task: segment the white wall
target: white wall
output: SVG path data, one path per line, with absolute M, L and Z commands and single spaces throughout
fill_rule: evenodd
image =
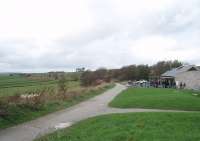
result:
M 189 89 L 199 89 L 200 91 L 200 71 L 187 71 L 189 72 L 184 72 L 177 75 L 175 79 L 175 81 L 179 81 L 179 83 L 182 82 L 182 83 L 186 83 L 186 88 Z

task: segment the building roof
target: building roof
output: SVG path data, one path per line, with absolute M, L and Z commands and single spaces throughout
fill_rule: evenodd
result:
M 200 68 L 195 66 L 196 65 L 186 65 L 184 66 L 183 66 L 176 68 L 173 69 L 168 71 L 161 75 L 161 77 L 176 77 L 176 75 L 181 73 L 184 72 L 195 70 L 193 71 L 199 71 L 200 69 Z

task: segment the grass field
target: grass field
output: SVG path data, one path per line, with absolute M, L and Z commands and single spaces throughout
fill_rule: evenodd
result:
M 79 81 L 67 81 L 64 86 L 67 87 L 67 92 L 64 97 L 59 94 L 59 87 L 58 80 L 47 80 L 37 79 L 35 80 L 29 79 L 23 76 L 17 75 L 10 76 L 8 75 L 0 75 L 0 129 L 5 128 L 34 119 L 52 112 L 66 108 L 85 100 L 96 95 L 101 93 L 106 90 L 114 86 L 113 84 L 108 84 L 97 87 L 93 87 L 85 88 L 81 87 Z M 34 99 L 28 100 L 20 98 L 20 95 L 29 94 L 39 94 L 44 91 L 45 92 L 43 97 L 41 97 Z M 1 111 L 3 110 L 7 112 L 6 116 L 1 116 Z M 70 95 L 66 94 L 70 92 Z
M 124 91 L 113 100 L 109 105 L 113 107 L 126 108 L 147 108 L 166 109 L 170 109 L 185 110 L 196 111 L 200 111 L 200 97 L 198 96 L 194 96 L 192 91 L 182 91 L 174 89 L 161 89 L 151 88 L 147 89 L 143 88 L 131 88 L 129 89 Z
M 54 87 L 57 83 L 57 81 L 55 80 L 44 80 L 46 81 L 38 80 L 34 80 L 28 79 L 25 77 L 16 75 L 12 76 L 4 75 L 0 75 L 0 97 L 3 96 L 9 96 L 17 94 L 24 94 L 28 92 L 41 90 L 47 87 Z
M 61 130 L 49 135 L 47 135 L 35 141 L 196 141 L 200 140 L 200 123 L 199 121 L 200 117 L 200 113 L 130 113 L 128 114 L 115 114 L 97 117 L 88 119 L 80 122 L 67 129 Z
M 51 84 L 57 82 L 53 80 L 43 81 L 41 80 L 40 82 L 38 79 L 38 81 L 25 78 L 26 77 L 18 76 L 0 76 L 0 89 L 5 88 L 21 87 L 31 86 L 40 85 Z
M 54 89 L 57 87 L 58 81 L 59 80 L 32 80 L 25 77 L 16 75 L 17 76 L 0 75 L 0 97 L 3 96 L 10 96 L 18 94 L 22 94 L 37 93 L 37 91 L 41 91 L 45 89 L 45 88 L 49 88 L 53 90 Z M 67 84 L 69 88 L 76 88 L 80 86 L 79 81 L 71 81 Z
M 39 106 L 35 105 L 32 105 L 32 103 L 27 104 L 29 105 L 17 104 L 10 104 L 7 109 L 7 110 L 9 114 L 6 116 L 0 116 L 0 129 L 6 128 L 8 127 L 22 123 L 26 121 L 32 120 L 38 117 L 40 117 L 52 112 L 53 112 L 66 108 L 81 102 L 97 95 L 100 94 L 106 90 L 111 88 L 115 85 L 113 84 L 104 84 L 104 85 L 96 87 L 88 88 L 80 88 L 80 86 L 73 87 L 70 90 L 74 91 L 76 95 L 68 99 L 69 98 L 61 99 L 53 96 L 53 100 L 51 97 L 51 100 L 47 100 L 49 95 L 48 93 L 45 101 L 43 105 L 38 108 L 34 108 Z

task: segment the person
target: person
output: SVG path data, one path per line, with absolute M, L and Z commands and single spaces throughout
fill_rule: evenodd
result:
M 183 83 L 181 81 L 180 83 L 180 89 L 184 88 L 183 87 Z
M 183 84 L 183 89 L 185 89 L 186 85 L 186 83 Z
M 167 79 L 166 84 L 166 88 L 169 88 L 169 81 Z
M 155 81 L 155 87 L 158 88 L 158 81 Z
M 162 88 L 165 88 L 165 81 L 162 81 Z
M 176 82 L 174 80 L 173 84 L 173 88 L 176 88 Z

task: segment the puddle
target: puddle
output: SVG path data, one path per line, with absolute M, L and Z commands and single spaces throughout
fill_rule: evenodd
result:
M 66 128 L 71 126 L 72 124 L 72 122 L 67 122 L 65 123 L 60 123 L 57 125 L 55 127 L 56 130 Z
M 194 93 L 191 95 L 197 96 L 199 95 Z

